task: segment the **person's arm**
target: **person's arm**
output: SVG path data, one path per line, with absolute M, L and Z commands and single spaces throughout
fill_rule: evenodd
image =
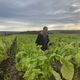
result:
M 38 45 L 42 45 L 43 42 L 42 35 L 39 33 L 36 40 L 36 44 Z

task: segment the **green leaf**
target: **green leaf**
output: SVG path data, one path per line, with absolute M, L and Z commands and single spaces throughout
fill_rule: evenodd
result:
M 36 80 L 36 78 L 37 78 L 39 74 L 43 74 L 40 69 L 31 69 L 27 71 L 26 71 L 23 77 L 25 80 Z
M 76 53 L 75 60 L 78 66 L 80 66 L 80 53 L 78 53 L 77 55 Z
M 67 64 L 63 64 L 61 68 L 61 72 L 63 77 L 67 80 L 72 80 L 74 73 L 74 65 L 72 63 L 68 62 Z
M 60 73 L 57 73 L 54 69 L 50 67 L 50 70 L 51 72 L 54 76 L 56 80 L 62 80 L 59 74 Z

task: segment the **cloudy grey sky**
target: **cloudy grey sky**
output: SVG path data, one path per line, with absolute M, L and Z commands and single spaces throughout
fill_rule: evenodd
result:
M 63 24 L 80 23 L 80 0 L 0 0 L 0 31 L 3 30 L 12 30 L 16 31 L 20 30 L 24 31 L 25 30 L 37 30 L 41 29 L 44 25 L 47 25 L 49 28 L 54 29 L 64 29 L 64 27 L 61 27 L 61 25 L 57 27 L 56 25 L 56 27 L 53 25 L 58 24 Z

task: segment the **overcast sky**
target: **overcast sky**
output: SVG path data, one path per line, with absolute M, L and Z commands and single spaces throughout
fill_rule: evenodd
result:
M 49 27 L 49 29 L 67 29 L 61 24 L 71 24 L 80 23 L 80 0 L 0 0 L 0 31 L 5 30 L 19 31 L 23 30 L 21 31 L 32 30 L 38 30 L 43 29 L 41 28 L 45 25 Z M 73 29 L 71 26 L 70 29 Z M 79 25 L 78 28 L 76 29 L 79 29 Z M 58 24 L 60 25 L 57 25 Z M 68 28 L 69 30 L 69 27 Z

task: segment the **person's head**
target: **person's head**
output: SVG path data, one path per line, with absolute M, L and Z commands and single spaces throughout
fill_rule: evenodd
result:
M 48 28 L 49 27 L 45 26 L 43 27 L 43 31 L 47 33 L 48 32 Z

